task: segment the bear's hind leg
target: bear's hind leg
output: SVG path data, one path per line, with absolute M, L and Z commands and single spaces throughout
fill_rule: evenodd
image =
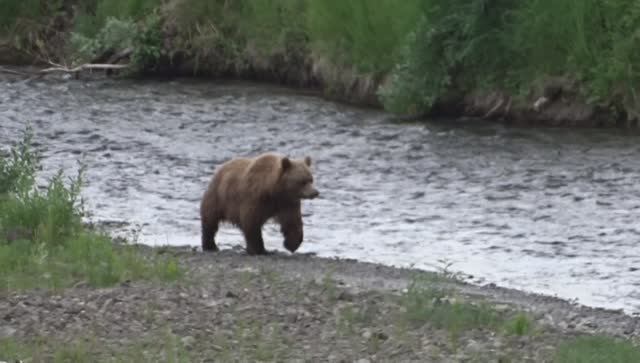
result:
M 214 252 L 219 250 L 215 242 L 215 236 L 217 232 L 219 225 L 219 220 L 215 219 L 214 221 L 208 221 L 202 220 L 202 240 L 201 242 L 203 251 L 210 251 Z

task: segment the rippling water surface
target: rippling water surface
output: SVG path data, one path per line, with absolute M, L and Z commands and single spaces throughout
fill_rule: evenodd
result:
M 232 157 L 275 151 L 298 157 L 312 155 L 321 199 L 303 203 L 306 239 L 299 251 L 326 256 L 339 256 L 394 265 L 432 269 L 442 265 L 442 260 L 453 263 L 452 269 L 474 275 L 474 280 L 577 299 L 584 304 L 640 311 L 640 140 L 637 134 L 609 131 L 517 129 L 482 123 L 438 122 L 416 125 L 399 125 L 385 122 L 386 114 L 349 107 L 265 86 L 195 82 L 47 82 L 23 84 L 0 81 L 0 146 L 17 140 L 28 120 L 35 127 L 37 144 L 43 153 L 46 176 L 61 166 L 73 171 L 81 157 L 88 166 L 86 195 L 93 220 L 140 226 L 139 241 L 150 244 L 199 244 L 198 202 L 216 165 Z M 218 241 L 223 248 L 244 243 L 240 233 L 229 226 L 220 230 Z M 277 227 L 265 227 L 266 248 L 283 250 Z M 115 231 L 128 232 L 129 225 Z

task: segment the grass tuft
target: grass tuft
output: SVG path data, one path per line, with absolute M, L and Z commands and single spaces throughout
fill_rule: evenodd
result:
M 404 318 L 410 325 L 417 326 L 427 323 L 439 329 L 445 329 L 455 336 L 465 331 L 477 328 L 495 328 L 501 320 L 499 314 L 488 304 L 480 303 L 476 304 L 456 299 L 451 292 L 443 288 L 438 288 L 433 278 L 417 278 L 412 281 L 407 291 L 403 296 Z
M 521 336 L 529 335 L 533 329 L 533 322 L 525 313 L 520 313 L 511 319 L 505 322 L 504 326 L 506 334 L 512 335 Z

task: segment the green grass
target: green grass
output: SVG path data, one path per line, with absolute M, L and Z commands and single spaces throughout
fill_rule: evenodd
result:
M 591 336 L 589 337 L 582 337 L 563 344 L 558 348 L 553 360 L 554 363 L 621 363 L 640 362 L 640 349 L 628 342 L 614 339 L 614 338 L 598 336 Z
M 350 1 L 334 0 L 310 1 L 308 5 L 308 31 L 312 44 L 315 48 L 328 56 L 337 64 L 355 65 L 361 72 L 382 73 L 388 72 L 393 66 L 397 60 L 398 53 L 406 37 L 415 27 L 420 15 L 419 9 L 421 1 L 417 0 L 396 1 L 392 0 L 354 0 Z
M 233 331 L 222 333 L 216 333 L 211 339 L 211 344 L 217 347 L 216 358 L 224 362 L 237 360 L 241 356 L 243 360 L 255 362 L 277 362 L 285 360 L 288 350 L 294 343 L 289 340 L 283 332 L 284 326 L 279 323 L 260 322 L 253 320 L 238 319 L 235 324 Z
M 84 232 L 76 236 L 70 237 L 61 245 L 54 246 L 27 240 L 16 240 L 9 244 L 0 244 L 0 292 L 38 288 L 59 289 L 69 287 L 79 283 L 84 283 L 94 287 L 105 287 L 129 280 L 149 280 L 174 281 L 182 277 L 182 272 L 174 259 L 163 257 L 146 258 L 131 248 L 115 246 L 109 237 L 93 233 Z
M 82 283 L 92 286 L 109 286 L 123 281 L 136 279 L 171 281 L 179 279 L 183 274 L 174 257 L 144 256 L 132 247 L 115 245 L 109 237 L 85 227 L 82 220 L 84 213 L 81 195 L 84 168 L 80 168 L 77 177 L 65 182 L 64 174 L 60 171 L 50 180 L 43 190 L 36 185 L 36 172 L 39 168 L 37 153 L 31 148 L 32 131 L 28 129 L 21 141 L 7 155 L 0 157 L 0 291 L 11 291 L 38 288 L 60 289 Z
M 36 23 L 42 21 L 45 16 L 51 15 L 51 13 L 60 8 L 63 0 L 55 0 L 45 2 L 41 0 L 3 0 L 0 3 L 2 10 L 0 13 L 0 34 L 4 33 L 16 26 L 24 22 Z
M 187 347 L 182 344 L 180 338 L 164 328 L 161 332 L 153 333 L 151 337 L 146 337 L 132 342 L 127 346 L 120 346 L 116 348 L 103 346 L 92 335 L 63 344 L 52 338 L 40 338 L 27 342 L 21 342 L 11 339 L 0 339 L 0 360 L 11 362 L 18 361 L 38 363 L 42 362 L 63 363 L 71 362 L 75 363 L 112 362 L 116 363 L 145 362 L 187 363 L 194 361 Z
M 466 302 L 456 298 L 451 291 L 437 287 L 437 282 L 430 278 L 415 278 L 402 298 L 402 304 L 404 308 L 404 320 L 411 325 L 417 326 L 428 323 L 436 328 L 448 330 L 454 336 L 468 330 L 479 328 L 488 328 L 495 329 L 502 320 L 500 316 L 490 305 L 481 302 L 477 303 Z

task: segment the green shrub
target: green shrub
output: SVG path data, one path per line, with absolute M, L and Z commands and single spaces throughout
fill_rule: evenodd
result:
M 609 104 L 634 116 L 640 116 L 636 89 L 640 76 L 635 66 L 640 60 L 640 33 L 636 26 L 640 21 L 640 4 L 630 0 L 617 1 L 593 0 L 578 2 L 566 0 L 537 0 L 522 2 L 511 0 L 488 1 L 484 0 L 462 1 L 427 0 L 423 2 L 422 17 L 416 29 L 407 40 L 400 60 L 393 71 L 390 86 L 379 93 L 387 109 L 402 113 L 424 112 L 429 110 L 435 102 L 451 96 L 460 96 L 476 90 L 506 90 L 517 96 L 528 94 L 534 83 L 550 76 L 559 76 L 580 81 L 582 86 L 579 90 L 585 99 Z
M 102 28 L 92 37 L 85 36 L 81 33 L 71 33 L 71 44 L 77 57 L 85 61 L 89 61 L 99 55 L 106 50 L 120 50 L 134 46 L 134 38 L 138 30 L 135 24 L 130 20 L 123 20 L 113 17 L 109 17 Z
M 417 113 L 427 111 L 438 100 L 443 98 L 450 92 L 468 91 L 480 87 L 489 87 L 508 82 L 513 60 L 515 56 L 506 44 L 508 40 L 509 15 L 514 6 L 515 1 L 509 0 L 488 1 L 484 0 L 455 0 L 451 1 L 437 0 L 423 1 L 422 16 L 415 31 L 408 37 L 402 59 L 393 70 L 390 88 L 381 90 L 380 94 L 387 109 L 402 113 Z
M 28 128 L 22 140 L 17 147 L 12 149 L 9 158 L 0 158 L 0 229 L 5 235 L 14 233 L 18 231 L 49 244 L 59 244 L 66 238 L 73 235 L 83 228 L 81 219 L 83 214 L 80 196 L 83 168 L 79 170 L 77 177 L 71 181 L 69 186 L 65 185 L 62 170 L 52 177 L 44 192 L 35 185 L 35 172 L 39 167 L 37 153 L 31 149 L 32 131 Z
M 142 279 L 175 280 L 183 275 L 174 258 L 146 257 L 128 246 L 115 246 L 108 236 L 87 229 L 82 222 L 84 214 L 81 192 L 84 168 L 80 168 L 77 177 L 65 182 L 62 170 L 51 178 L 45 188 L 38 188 L 35 172 L 39 169 L 37 153 L 31 149 L 32 132 L 28 128 L 21 142 L 8 155 L 0 156 L 0 178 L 2 189 L 0 196 L 0 291 L 26 289 L 35 287 L 62 288 L 83 281 L 93 286 L 108 286 L 125 280 Z
M 74 20 L 74 32 L 78 33 L 86 37 L 93 38 L 106 26 L 109 19 L 114 18 L 122 21 L 135 22 L 144 18 L 161 4 L 161 0 L 86 0 L 79 3 L 79 13 Z

